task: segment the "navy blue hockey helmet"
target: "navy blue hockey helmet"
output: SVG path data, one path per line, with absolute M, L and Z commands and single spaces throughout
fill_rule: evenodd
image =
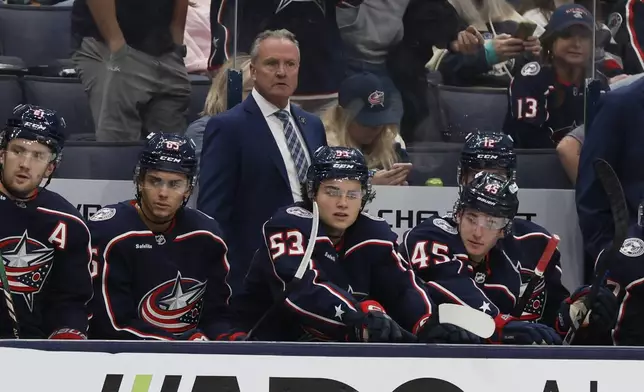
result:
M 510 136 L 502 133 L 494 132 L 479 132 L 468 134 L 462 150 L 457 170 L 457 182 L 460 186 L 464 181 L 467 170 L 501 169 L 506 171 L 507 180 L 516 180 L 516 175 L 517 159 L 514 150 L 514 141 Z
M 149 134 L 145 145 L 139 156 L 139 160 L 137 166 L 137 175 L 143 170 L 155 170 L 179 173 L 187 175 L 190 180 L 196 178 L 198 163 L 195 144 L 191 139 L 176 134 L 156 133 Z
M 468 184 L 464 185 L 463 189 L 460 195 L 455 213 L 459 213 L 466 209 L 473 209 L 494 217 L 498 217 L 507 219 L 505 227 L 508 228 L 518 211 L 519 202 L 517 194 L 519 188 L 514 181 L 506 179 L 499 175 L 485 172 L 481 172 L 476 174 L 475 178 Z
M 312 158 L 312 162 L 307 171 L 307 178 L 305 186 L 308 197 L 312 200 L 317 192 L 322 181 L 329 179 L 339 179 L 356 180 L 360 182 L 364 191 L 364 195 L 362 199 L 362 207 L 372 200 L 374 196 L 371 183 L 371 175 L 364 156 L 358 149 L 345 147 L 335 147 L 321 146 L 315 152 Z
M 25 139 L 35 141 L 48 146 L 55 155 L 55 162 L 59 163 L 61 158 L 65 140 L 64 132 L 66 124 L 63 118 L 57 115 L 56 111 L 32 105 L 19 105 L 14 108 L 12 116 L 8 119 L 2 133 L 2 138 L 0 143 L 0 147 L 4 149 L 11 140 L 16 139 Z

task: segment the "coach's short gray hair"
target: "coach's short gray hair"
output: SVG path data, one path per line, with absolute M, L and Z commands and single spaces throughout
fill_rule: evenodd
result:
M 251 62 L 255 62 L 257 58 L 260 44 L 265 40 L 270 38 L 281 39 L 287 40 L 293 43 L 297 48 L 299 54 L 299 43 L 293 33 L 286 29 L 281 29 L 277 30 L 268 30 L 264 31 L 257 35 L 252 45 L 250 52 Z

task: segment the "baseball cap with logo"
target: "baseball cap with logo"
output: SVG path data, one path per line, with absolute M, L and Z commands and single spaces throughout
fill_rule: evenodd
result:
M 364 126 L 369 127 L 377 127 L 390 124 L 397 124 L 398 120 L 395 115 L 391 110 L 389 91 L 385 88 L 384 84 L 378 76 L 370 73 L 359 73 L 346 78 L 341 84 L 338 95 L 339 105 L 351 113 L 356 113 L 355 121 Z
M 575 25 L 579 25 L 586 28 L 592 32 L 594 29 L 594 19 L 590 11 L 581 5 L 577 4 L 568 4 L 559 7 L 554 11 L 545 29 L 544 34 L 540 37 L 542 41 L 546 39 L 554 38 L 555 35 L 564 31 L 571 26 Z

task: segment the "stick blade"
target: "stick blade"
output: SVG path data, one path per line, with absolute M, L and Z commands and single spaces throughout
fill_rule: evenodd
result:
M 450 324 L 455 325 L 472 333 L 484 339 L 488 339 L 494 334 L 496 327 L 495 323 L 491 316 L 483 312 L 468 306 L 446 303 L 444 303 L 438 306 L 439 324 Z

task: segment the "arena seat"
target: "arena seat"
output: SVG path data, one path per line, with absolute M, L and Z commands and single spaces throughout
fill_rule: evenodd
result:
M 501 88 L 473 87 L 461 87 L 437 85 L 436 89 L 438 97 L 438 103 L 442 126 L 443 140 L 451 142 L 461 142 L 468 133 L 476 131 L 501 131 L 507 110 L 507 89 Z
M 67 124 L 67 133 L 71 139 L 75 139 L 83 137 L 94 136 L 95 129 L 88 99 L 83 86 L 79 78 L 52 77 L 32 76 L 25 76 L 23 79 L 23 85 L 26 101 L 33 104 L 56 110 L 65 120 Z
M 414 166 L 409 181 L 411 185 L 423 185 L 428 178 L 440 178 L 445 186 L 457 186 L 456 172 L 461 150 L 463 144 L 451 143 L 428 143 L 420 146 L 416 145 L 407 147 L 407 151 Z M 541 189 L 571 189 L 572 185 L 561 165 L 555 150 L 551 149 L 538 150 L 516 149 L 518 164 L 517 183 L 520 188 Z
M 6 121 L 11 115 L 14 107 L 24 101 L 23 100 L 22 91 L 20 86 L 18 77 L 11 75 L 0 75 L 0 128 L 3 127 Z
M 20 58 L 29 66 L 43 65 L 60 58 L 69 58 L 71 53 L 71 7 L 8 5 L 0 4 L 0 54 L 7 56 L 15 56 Z
M 191 90 L 190 103 L 188 117 L 188 123 L 191 123 L 201 117 L 200 114 L 203 110 L 207 95 L 211 85 L 211 81 L 208 77 L 199 75 L 189 75 L 191 86 Z
M 138 160 L 138 156 L 143 146 L 143 142 L 116 143 L 112 142 L 69 142 L 65 145 L 62 162 L 54 174 L 54 178 L 105 180 L 132 180 L 134 169 Z

